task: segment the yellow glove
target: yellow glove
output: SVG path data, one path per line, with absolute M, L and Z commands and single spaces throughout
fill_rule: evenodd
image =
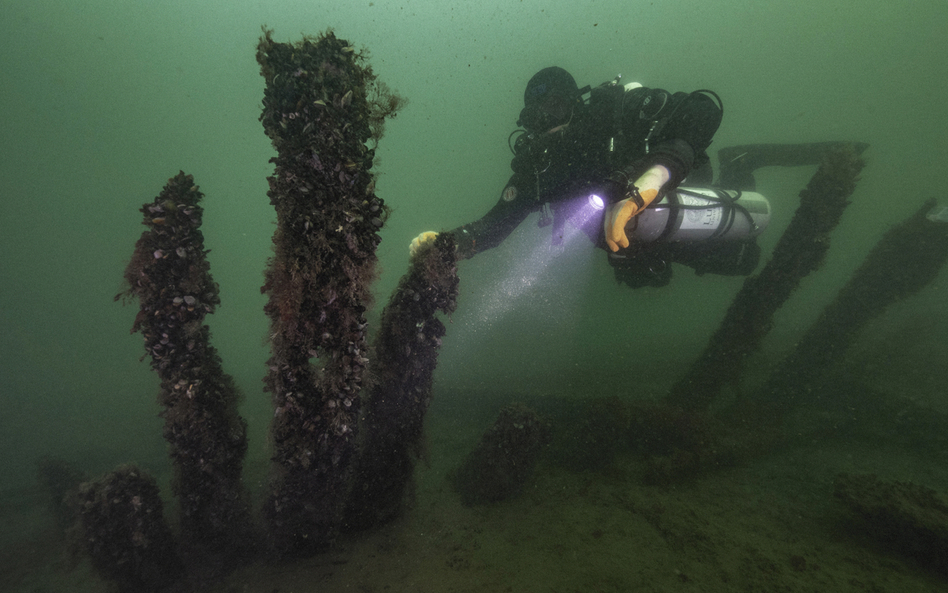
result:
M 631 218 L 637 214 L 655 200 L 661 188 L 670 178 L 670 171 L 664 165 L 654 165 L 635 181 L 632 187 L 633 195 L 610 206 L 606 213 L 604 224 L 604 232 L 606 241 L 611 251 L 615 252 L 629 246 L 629 240 L 626 234 L 625 229 Z
M 607 211 L 604 224 L 605 238 L 610 250 L 615 252 L 630 245 L 629 240 L 626 234 L 625 229 L 631 218 L 651 203 L 658 195 L 658 189 L 649 189 L 640 191 L 634 190 L 641 201 L 637 203 L 633 197 L 622 200 L 610 206 Z
M 416 253 L 422 246 L 434 241 L 437 235 L 437 232 L 427 231 L 422 233 L 411 241 L 409 248 L 410 252 L 410 257 L 414 257 Z

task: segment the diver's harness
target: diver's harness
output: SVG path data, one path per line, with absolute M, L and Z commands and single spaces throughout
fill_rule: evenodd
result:
M 679 187 L 653 203 L 631 220 L 627 233 L 630 239 L 642 242 L 661 241 L 693 241 L 713 239 L 745 239 L 759 235 L 769 222 L 770 208 L 765 198 L 759 194 L 730 190 Z M 620 85 L 621 75 L 593 89 L 588 85 L 578 92 L 577 99 L 589 94 L 582 102 L 590 112 L 590 118 L 606 121 L 608 137 L 605 157 L 615 176 L 624 179 L 626 187 L 632 184 L 623 167 L 628 163 L 617 164 L 628 152 L 623 126 L 624 94 L 642 86 L 635 83 Z M 515 129 L 508 137 L 508 145 L 516 160 L 521 158 L 530 168 L 535 181 L 535 200 L 540 201 L 541 176 L 548 172 L 552 164 L 551 147 L 569 136 L 576 103 L 562 130 L 552 133 L 532 132 L 522 128 Z M 723 113 L 723 101 L 712 90 L 702 89 L 693 92 L 679 102 L 669 113 L 662 115 L 673 96 L 666 91 L 645 98 L 638 117 L 650 121 L 649 130 L 643 142 L 645 154 L 650 154 L 652 143 L 681 108 L 696 96 L 702 94 L 712 96 Z M 543 202 L 538 226 L 547 226 L 554 221 L 549 202 Z

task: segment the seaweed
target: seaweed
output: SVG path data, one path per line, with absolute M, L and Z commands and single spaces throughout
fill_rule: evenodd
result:
M 239 556 L 253 544 L 249 501 L 240 477 L 247 445 L 246 424 L 236 411 L 240 396 L 232 378 L 223 372 L 219 355 L 210 342 L 210 330 L 202 321 L 220 303 L 218 286 L 211 277 L 201 230 L 203 210 L 199 204 L 203 196 L 191 175 L 179 172 L 153 201 L 142 206 L 143 222 L 149 229 L 142 234 L 124 274 L 128 289 L 117 297 L 136 297 L 140 306 L 131 332 L 141 331 L 152 366 L 161 380 L 159 401 L 163 407 L 164 435 L 169 444 L 174 467 L 174 488 L 180 508 L 182 538 L 185 543 L 208 552 Z
M 387 212 L 383 201 L 374 194 L 375 180 L 371 172 L 375 151 L 366 144 L 380 140 L 385 118 L 392 116 L 405 102 L 378 82 L 362 53 L 330 32 L 292 44 L 275 42 L 266 28 L 256 53 L 266 85 L 260 119 L 277 152 L 268 195 L 277 215 L 277 228 L 273 238 L 274 255 L 269 262 L 262 291 L 270 297 L 264 309 L 271 321 L 270 340 L 272 354 L 265 383 L 276 408 L 271 430 L 276 471 L 264 512 L 272 549 L 279 554 L 302 553 L 329 547 L 339 532 L 357 451 L 357 431 L 363 381 L 366 371 L 366 313 L 377 260 L 375 253 Z
M 117 582 L 119 591 L 133 593 L 163 590 L 183 575 L 184 565 L 176 550 L 171 532 L 163 517 L 163 509 L 158 487 L 154 479 L 133 465 L 121 467 L 97 480 L 81 484 L 76 495 L 76 505 L 81 532 L 80 538 L 91 559 L 93 566 L 103 574 Z
M 362 529 L 378 525 L 398 515 L 402 507 L 406 488 L 413 474 L 414 463 L 421 453 L 423 420 L 432 397 L 432 382 L 441 340 L 446 331 L 444 324 L 436 317 L 436 312 L 450 313 L 455 310 L 458 291 L 456 244 L 452 235 L 442 232 L 432 243 L 424 245 L 412 259 L 409 271 L 403 276 L 382 313 L 379 332 L 374 342 L 372 366 L 373 382 L 365 408 L 363 424 L 364 435 L 361 455 L 357 464 L 353 492 L 348 504 L 347 528 Z
M 449 476 L 451 484 L 460 497 L 463 504 L 470 506 L 498 502 L 520 493 L 532 475 L 548 437 L 548 430 L 544 422 L 536 412 L 523 404 L 514 403 L 502 408 L 495 422 L 482 437 L 478 444 Z

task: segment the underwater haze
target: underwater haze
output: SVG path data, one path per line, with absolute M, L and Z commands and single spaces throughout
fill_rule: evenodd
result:
M 256 488 L 265 479 L 271 404 L 262 382 L 269 352 L 261 286 L 276 222 L 266 192 L 275 152 L 259 121 L 264 85 L 254 53 L 264 24 L 284 43 L 333 29 L 338 37 L 367 50 L 375 75 L 409 102 L 387 125 L 376 155 L 377 194 L 391 209 L 378 252 L 380 269 L 371 324 L 408 265 L 408 244 L 419 232 L 448 230 L 478 219 L 495 204 L 511 170 L 507 136 L 516 128 L 525 82 L 539 69 L 556 64 L 572 72 L 581 88 L 614 78 L 675 91 L 713 89 L 724 101 L 724 119 L 708 154 L 726 146 L 759 142 L 857 141 L 870 143 L 860 181 L 822 268 L 806 279 L 778 315 L 763 349 L 749 365 L 762 373 L 795 343 L 886 230 L 933 197 L 948 206 L 942 184 L 948 154 L 948 64 L 943 53 L 948 3 L 935 0 L 808 0 L 780 3 L 739 0 L 446 1 L 438 0 L 123 2 L 115 0 L 5 0 L 0 3 L 0 156 L 0 493 L 34 488 L 37 459 L 49 455 L 67 459 L 94 475 L 131 461 L 164 477 L 170 472 L 157 401 L 158 379 L 151 370 L 139 334 L 130 334 L 138 303 L 114 302 L 135 243 L 143 230 L 140 210 L 179 169 L 190 174 L 205 195 L 203 236 L 223 304 L 208 318 L 213 344 L 244 395 L 240 411 L 249 424 L 248 481 Z M 582 242 L 559 254 L 549 254 L 549 229 L 539 229 L 533 215 L 501 246 L 460 264 L 458 310 L 448 318 L 433 391 L 462 416 L 477 400 L 614 395 L 628 399 L 660 397 L 700 354 L 745 279 L 695 274 L 678 266 L 670 286 L 632 290 L 616 283 L 603 253 Z M 879 362 L 866 372 L 881 384 L 911 389 L 932 408 L 948 412 L 945 331 L 948 327 L 948 282 L 944 271 L 932 285 L 871 324 L 858 349 Z M 764 263 L 799 204 L 799 194 L 816 167 L 763 169 L 757 187 L 773 205 L 771 225 L 760 240 Z M 0 543 L 7 545 L 36 527 L 25 517 Z

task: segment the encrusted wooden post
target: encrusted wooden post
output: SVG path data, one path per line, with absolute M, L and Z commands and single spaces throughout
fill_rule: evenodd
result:
M 265 310 L 271 321 L 271 350 L 266 383 L 276 409 L 271 428 L 276 474 L 263 512 L 272 545 L 278 553 L 305 553 L 330 546 L 339 529 L 351 484 L 362 383 L 367 364 L 365 311 L 370 301 L 370 286 L 375 277 L 376 252 L 385 215 L 384 202 L 374 194 L 373 148 L 366 144 L 381 137 L 383 121 L 404 102 L 379 83 L 361 54 L 331 32 L 293 44 L 276 43 L 267 30 L 258 46 L 257 58 L 266 82 L 261 121 L 277 152 L 268 195 L 277 213 L 277 228 L 273 238 L 274 250 L 263 289 L 269 297 Z

